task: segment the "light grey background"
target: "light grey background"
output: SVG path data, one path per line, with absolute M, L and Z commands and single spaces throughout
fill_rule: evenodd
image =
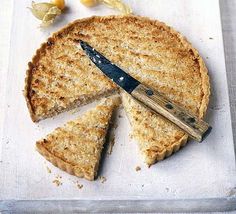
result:
M 231 106 L 231 112 L 233 131 L 234 138 L 234 142 L 235 142 L 236 136 L 236 1 L 234 0 L 220 0 L 221 11 L 222 25 L 223 31 L 224 45 L 226 62 L 227 76 L 229 89 L 229 93 Z

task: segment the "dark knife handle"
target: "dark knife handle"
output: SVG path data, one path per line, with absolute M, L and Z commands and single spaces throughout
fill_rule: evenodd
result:
M 191 114 L 186 111 L 185 109 L 178 106 L 166 98 L 158 92 L 151 89 L 141 84 L 140 84 L 132 91 L 131 95 L 136 99 L 151 109 L 155 112 L 163 116 L 175 124 L 185 132 L 191 137 L 199 142 L 200 142 L 210 133 L 211 129 L 211 127 L 207 123 Z

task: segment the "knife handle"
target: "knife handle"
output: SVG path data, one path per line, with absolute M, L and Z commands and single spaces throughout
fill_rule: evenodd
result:
M 148 107 L 156 113 L 157 113 L 163 116 L 175 124 L 185 132 L 191 137 L 199 142 L 200 142 L 210 133 L 211 129 L 211 127 L 207 123 L 193 115 L 189 113 L 183 108 L 175 104 L 166 98 L 158 92 L 145 86 L 146 85 L 139 84 L 131 93 L 131 94 L 134 98 L 142 103 Z

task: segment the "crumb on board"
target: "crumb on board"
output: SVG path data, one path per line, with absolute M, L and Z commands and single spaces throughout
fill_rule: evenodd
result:
M 144 184 L 142 184 L 142 189 L 144 186 Z
M 129 135 L 130 140 L 131 139 L 133 139 L 133 134 L 131 132 Z
M 138 165 L 135 169 L 136 171 L 140 171 L 141 169 L 140 165 L 139 167 Z
M 84 188 L 83 187 L 83 185 L 81 184 L 77 184 L 77 187 L 80 189 Z
M 213 40 L 213 38 L 211 37 L 208 38 L 211 40 Z
M 79 181 L 76 181 L 75 183 L 78 188 L 81 189 L 83 188 L 83 184 L 80 184 Z
M 52 172 L 50 168 L 47 166 L 46 165 L 47 172 L 50 173 Z
M 61 179 L 63 177 L 59 175 L 58 176 L 57 174 L 56 179 Z
M 106 182 L 107 178 L 106 180 L 106 177 L 102 176 L 100 176 L 98 177 L 101 182 L 102 183 Z
M 63 178 L 59 175 L 57 175 L 53 181 L 53 183 L 57 186 L 63 185 L 62 184 L 62 183 L 60 179 Z
M 115 143 L 115 138 L 114 133 L 113 133 L 109 141 L 108 149 L 107 150 L 107 154 L 111 155 L 113 148 L 113 147 Z
M 234 187 L 234 188 L 230 190 L 227 194 L 228 197 L 231 197 L 236 195 L 236 187 Z
M 53 183 L 57 186 L 63 185 L 62 184 L 62 182 L 60 180 L 56 179 L 52 181 L 54 182 Z

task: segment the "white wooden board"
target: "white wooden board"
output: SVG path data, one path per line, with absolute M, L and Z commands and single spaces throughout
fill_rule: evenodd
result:
M 38 27 L 39 23 L 26 8 L 31 2 L 27 0 L 21 0 L 14 3 L 13 25 L 11 43 L 10 65 L 9 67 L 6 88 L 6 100 L 4 112 L 3 140 L 0 149 L 0 182 L 1 186 L 0 195 L 0 200 L 23 199 L 27 200 L 50 199 L 60 200 L 89 199 L 110 199 L 128 200 L 141 199 L 195 199 L 227 197 L 236 185 L 235 159 L 225 67 L 219 6 L 218 0 L 144 0 L 140 1 L 132 0 L 127 1 L 131 6 L 135 14 L 146 16 L 163 21 L 172 26 L 186 36 L 199 51 L 206 62 L 211 80 L 212 92 L 207 118 L 213 129 L 211 135 L 201 144 L 191 142 L 180 151 L 171 157 L 147 169 L 139 155 L 136 143 L 131 141 L 129 137 L 130 126 L 124 112 L 120 111 L 124 118 L 117 119 L 118 127 L 116 131 L 116 142 L 111 155 L 105 158 L 101 174 L 108 179 L 104 184 L 100 181 L 90 182 L 68 175 L 44 160 L 35 150 L 35 141 L 70 119 L 74 118 L 96 104 L 91 104 L 80 109 L 78 113 L 65 113 L 54 118 L 35 124 L 31 121 L 22 92 L 24 85 L 25 72 L 28 62 L 42 42 L 52 33 L 74 19 L 95 15 L 117 14 L 113 11 L 102 6 L 91 9 L 83 7 L 78 0 L 68 0 L 69 11 L 62 15 L 52 27 L 42 30 Z M 57 187 L 52 182 L 58 174 L 61 178 L 62 185 Z M 83 185 L 82 189 L 77 188 L 76 181 Z M 136 166 L 141 166 L 142 170 L 136 173 Z M 46 165 L 51 169 L 53 173 L 48 173 Z

